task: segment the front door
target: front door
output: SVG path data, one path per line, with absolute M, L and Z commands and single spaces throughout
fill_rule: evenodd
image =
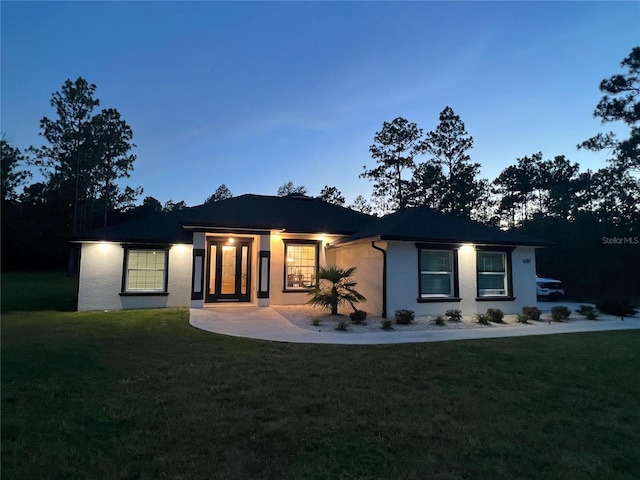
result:
M 210 239 L 208 243 L 207 285 L 205 302 L 233 301 L 250 302 L 251 241 L 242 239 L 228 240 Z

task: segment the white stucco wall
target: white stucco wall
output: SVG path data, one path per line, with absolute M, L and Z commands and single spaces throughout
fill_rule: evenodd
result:
M 343 268 L 357 267 L 354 275 L 354 279 L 357 283 L 356 290 L 367 298 L 367 301 L 358 305 L 358 308 L 364 310 L 373 315 L 381 315 L 383 307 L 382 291 L 383 253 L 371 247 L 371 242 L 345 246 L 328 252 L 335 256 L 335 263 Z M 385 242 L 375 242 L 378 247 L 386 248 Z
M 536 300 L 535 283 L 535 249 L 530 247 L 518 247 L 512 253 L 512 265 L 513 293 L 515 300 L 503 301 L 477 301 L 476 268 L 476 249 L 471 246 L 462 246 L 458 252 L 459 290 L 460 302 L 418 302 L 419 293 L 418 266 L 418 251 L 414 243 L 407 242 L 388 242 L 387 252 L 388 268 L 388 298 L 387 313 L 390 318 L 397 309 L 410 309 L 415 311 L 417 315 L 443 315 L 446 310 L 453 308 L 461 309 L 464 315 L 483 313 L 489 308 L 499 308 L 506 314 L 517 314 L 526 305 L 535 305 Z
M 121 296 L 124 253 L 124 248 L 118 243 L 101 242 L 103 243 L 86 243 L 82 245 L 78 295 L 78 311 L 95 310 L 111 310 L 141 308 L 186 307 L 190 306 L 191 288 L 192 245 L 173 245 L 169 251 L 168 280 L 168 296 Z
M 476 268 L 476 249 L 471 245 L 462 246 L 458 252 L 459 290 L 460 302 L 434 302 L 424 303 L 418 302 L 419 293 L 418 250 L 413 242 L 383 242 L 379 241 L 375 244 L 387 251 L 387 316 L 392 318 L 395 311 L 401 309 L 412 309 L 419 315 L 442 315 L 450 308 L 462 309 L 463 314 L 469 315 L 485 311 L 489 308 L 500 308 L 506 314 L 519 313 L 524 305 L 535 305 L 536 300 L 535 285 L 535 248 L 519 247 L 512 252 L 513 293 L 516 299 L 511 301 L 477 301 Z M 357 266 L 355 279 L 358 283 L 357 289 L 369 300 L 360 306 L 371 314 L 379 315 L 382 311 L 382 278 L 383 260 L 382 253 L 372 248 L 370 241 L 357 244 L 347 245 L 334 250 L 337 264 L 344 268 L 352 266 Z
M 325 248 L 327 244 L 340 238 L 339 236 L 320 234 L 290 234 L 282 232 L 273 232 L 270 238 L 270 250 L 271 254 L 270 273 L 270 305 L 303 305 L 310 299 L 305 290 L 298 292 L 284 291 L 284 270 L 285 266 L 284 249 L 284 240 L 312 240 L 321 241 L 321 245 L 319 249 L 319 266 L 325 266 L 330 263 L 333 263 L 332 254 L 327 252 Z

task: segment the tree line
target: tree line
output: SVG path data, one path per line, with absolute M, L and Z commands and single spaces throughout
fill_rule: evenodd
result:
M 612 132 L 603 132 L 581 142 L 576 148 L 608 152 L 607 164 L 596 171 L 585 170 L 562 154 L 546 159 L 541 152 L 533 152 L 516 160 L 491 181 L 480 177 L 481 165 L 472 160 L 473 139 L 461 118 L 448 105 L 441 111 L 435 128 L 425 133 L 417 124 L 401 117 L 385 122 L 374 136 L 369 151 L 375 164 L 363 167 L 360 177 L 373 182 L 370 199 L 360 196 L 347 206 L 344 195 L 336 187 L 327 185 L 317 195 L 328 202 L 371 214 L 382 215 L 404 208 L 426 207 L 504 228 L 515 228 L 552 238 L 562 225 L 574 228 L 589 225 L 591 230 L 637 235 L 640 209 L 639 155 L 640 135 L 640 47 L 635 47 L 621 63 L 623 72 L 603 80 L 599 86 L 603 96 L 593 113 L 603 124 L 614 123 L 628 127 L 629 137 L 619 138 Z M 66 81 L 50 102 L 56 114 L 55 118 L 42 117 L 39 133 L 45 141 L 43 146 L 31 146 L 22 151 L 4 139 L 0 140 L 2 167 L 2 269 L 57 268 L 66 256 L 66 239 L 90 229 L 144 217 L 158 212 L 179 210 L 187 206 L 184 201 L 160 201 L 147 195 L 138 206 L 136 202 L 143 192 L 142 187 L 120 186 L 121 182 L 130 176 L 136 159 L 132 129 L 115 108 L 101 109 L 95 85 L 80 78 Z M 278 187 L 277 195 L 308 194 L 306 187 L 289 181 Z M 210 203 L 233 197 L 231 190 L 223 183 L 203 203 Z M 43 180 L 32 183 L 32 169 L 38 169 Z M 562 275 L 551 261 L 546 263 L 550 274 Z M 542 264 L 549 254 L 542 252 Z

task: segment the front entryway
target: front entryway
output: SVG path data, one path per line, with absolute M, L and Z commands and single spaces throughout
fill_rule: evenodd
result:
M 251 240 L 229 238 L 231 239 L 209 239 L 207 243 L 208 257 L 206 277 L 207 282 L 205 302 L 218 302 L 222 301 L 239 302 L 250 302 L 251 248 Z

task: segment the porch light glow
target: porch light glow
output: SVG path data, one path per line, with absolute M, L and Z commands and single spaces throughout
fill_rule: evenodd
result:
M 228 239 L 228 243 L 229 243 L 233 244 L 235 241 L 233 237 L 231 237 Z
M 473 245 L 471 244 L 462 244 L 460 248 L 460 250 L 463 250 L 468 251 L 473 249 Z

